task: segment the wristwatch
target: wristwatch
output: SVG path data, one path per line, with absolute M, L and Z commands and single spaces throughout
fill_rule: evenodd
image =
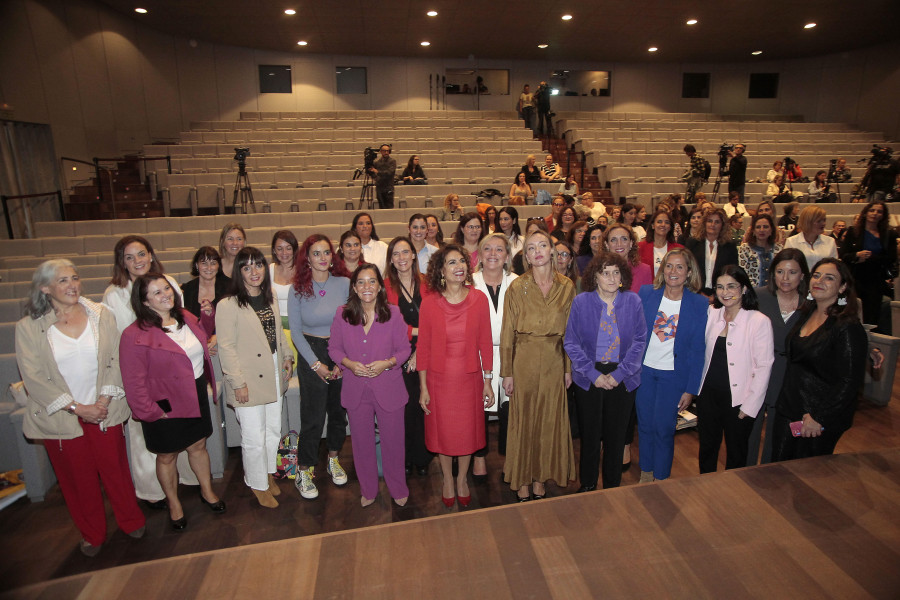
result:
M 77 403 L 73 402 L 65 408 L 66 411 L 73 415 L 75 415 L 75 408 L 77 407 Z
M 491 372 L 489 373 L 485 373 L 483 374 L 483 378 L 487 380 L 491 380 L 493 377 L 493 373 Z

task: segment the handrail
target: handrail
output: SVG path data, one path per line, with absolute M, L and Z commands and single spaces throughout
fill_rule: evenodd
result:
M 25 199 L 29 198 L 56 195 L 58 201 L 61 218 L 64 222 L 66 219 L 61 190 L 58 189 L 52 192 L 17 195 L 10 196 L 4 195 L 0 195 L 0 203 L 2 203 L 7 230 L 10 239 L 14 239 L 14 235 L 12 225 L 8 204 L 8 200 L 19 199 Z
M 60 160 L 74 162 L 90 166 L 94 166 L 93 162 L 86 161 L 79 159 L 74 158 L 70 157 L 62 156 L 61 155 Z M 100 167 L 104 169 L 109 170 L 107 167 Z

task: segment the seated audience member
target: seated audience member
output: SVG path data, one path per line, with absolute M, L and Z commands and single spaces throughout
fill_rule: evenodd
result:
M 793 201 L 784 206 L 783 211 L 783 215 L 778 222 L 778 226 L 786 231 L 790 232 L 796 227 L 799 213 L 799 202 Z
M 569 197 L 577 198 L 579 194 L 579 188 L 574 175 L 570 173 L 570 174 L 566 176 L 565 180 L 560 186 L 558 193 Z
M 770 215 L 765 213 L 758 213 L 751 219 L 751 224 L 744 236 L 738 250 L 738 264 L 747 273 L 753 287 L 761 287 L 767 285 L 769 277 L 770 266 L 776 254 L 781 251 L 783 246 L 776 240 L 776 229 L 774 221 Z
M 743 228 L 743 217 L 738 214 L 733 214 L 729 219 L 729 226 L 731 231 L 732 241 L 736 244 L 740 244 L 744 236 L 745 232 Z
M 784 170 L 783 178 L 789 182 L 798 181 L 802 179 L 803 175 L 802 169 L 798 163 L 789 157 L 786 157 L 783 164 Z
M 402 173 L 401 178 L 404 185 L 423 185 L 428 183 L 427 178 L 420 164 L 420 160 L 418 155 L 414 155 L 410 157 L 407 166 Z
M 823 258 L 837 258 L 837 248 L 834 238 L 824 235 L 826 220 L 826 211 L 819 206 L 807 205 L 800 213 L 796 227 L 796 234 L 788 237 L 785 243 L 785 248 L 795 248 L 802 251 L 807 260 L 807 265 L 811 272 L 816 264 Z
M 563 180 L 561 168 L 559 164 L 554 162 L 552 154 L 546 155 L 544 164 L 541 166 L 542 178 L 545 182 L 552 183 L 562 182 Z
M 809 202 L 819 202 L 823 199 L 823 195 L 826 190 L 826 178 L 827 172 L 824 170 L 818 170 L 808 187 Z
M 443 208 L 440 219 L 442 221 L 458 221 L 464 212 L 460 204 L 460 200 L 458 195 L 454 193 L 450 193 L 445 198 Z
M 509 198 L 520 197 L 523 199 L 525 204 L 528 204 L 528 200 L 534 198 L 535 193 L 527 179 L 527 175 L 523 172 L 520 171 L 516 176 L 515 180 L 511 187 L 508 195 Z
M 851 170 L 846 167 L 846 160 L 841 156 L 837 161 L 834 174 L 834 180 L 839 183 L 847 182 L 851 180 L 852 176 Z
M 727 217 L 731 217 L 736 214 L 742 217 L 748 214 L 744 204 L 740 202 L 741 198 L 740 192 L 732 191 L 729 194 L 728 202 L 724 204 L 723 209 Z
M 541 183 L 543 180 L 543 173 L 541 169 L 535 165 L 535 155 L 529 155 L 526 160 L 526 162 L 522 167 L 520 171 L 525 174 L 527 183 Z
M 590 219 L 596 223 L 598 218 L 606 214 L 606 206 L 601 202 L 596 202 L 591 192 L 585 192 L 581 197 L 581 204 L 590 210 Z
M 370 214 L 365 212 L 355 214 L 350 228 L 353 229 L 359 234 L 362 247 L 364 262 L 376 265 L 380 271 L 384 270 L 386 263 L 386 258 L 387 244 L 380 240 L 375 230 L 374 222 Z
M 773 183 L 778 175 L 783 177 L 783 161 L 779 160 L 774 161 L 772 169 L 769 170 L 766 177 L 767 182 Z

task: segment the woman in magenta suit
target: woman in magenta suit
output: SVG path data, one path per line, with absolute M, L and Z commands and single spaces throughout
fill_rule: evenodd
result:
M 461 245 L 450 243 L 434 253 L 430 259 L 426 280 L 431 291 L 422 300 L 417 348 L 417 368 L 420 378 L 420 404 L 425 412 L 425 436 L 427 449 L 439 455 L 443 479 L 442 500 L 449 509 L 457 498 L 462 506 L 467 506 L 471 500 L 467 479 L 467 474 L 472 454 L 484 446 L 484 409 L 493 406 L 494 396 L 492 385 L 493 346 L 488 301 L 485 295 L 472 287 L 469 255 Z M 455 491 L 452 470 L 452 456 L 458 456 L 458 472 Z
M 390 493 L 397 505 L 405 506 L 409 493 L 405 478 L 405 441 L 404 411 L 408 398 L 400 367 L 410 355 L 407 326 L 398 307 L 388 304 L 383 280 L 378 269 L 372 265 L 361 265 L 352 273 L 348 302 L 337 310 L 331 328 L 329 343 L 329 356 L 343 367 L 344 376 L 340 403 L 346 409 L 353 434 L 351 439 L 355 467 L 360 484 L 362 507 L 371 506 L 378 494 L 378 476 L 375 451 L 375 423 L 377 419 L 380 437 L 384 478 Z

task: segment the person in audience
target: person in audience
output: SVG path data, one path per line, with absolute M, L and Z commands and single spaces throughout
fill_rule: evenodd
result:
M 783 214 L 778 222 L 778 226 L 788 232 L 793 231 L 797 225 L 800 208 L 799 202 L 792 201 L 783 207 Z
M 114 248 L 113 277 L 103 296 L 103 303 L 115 316 L 117 328 L 121 334 L 136 318 L 131 302 L 133 283 L 138 277 L 149 272 L 164 273 L 163 267 L 158 260 L 150 242 L 142 236 L 128 235 L 119 239 Z M 162 510 L 167 508 L 164 492 L 156 476 L 156 457 L 146 447 L 141 426 L 135 419 L 127 421 L 130 469 L 137 497 L 154 509 Z M 198 485 L 190 466 L 187 454 L 182 452 L 178 458 L 177 466 L 182 485 Z M 181 290 L 174 278 L 165 276 L 176 295 L 181 296 Z M 228 231 L 223 231 L 222 240 Z M 183 306 L 183 300 L 179 297 L 179 301 Z
M 498 212 L 497 223 L 499 227 L 499 232 L 504 234 L 508 238 L 510 258 L 522 250 L 524 244 L 519 225 L 519 217 L 518 212 L 513 206 L 500 207 Z
M 603 240 L 605 228 L 600 225 L 595 225 L 588 228 L 576 253 L 576 267 L 579 272 L 584 272 L 591 260 L 600 253 L 603 247 Z
M 347 420 L 346 413 L 340 402 L 342 369 L 328 356 L 328 343 L 333 317 L 338 308 L 346 303 L 349 292 L 349 275 L 340 257 L 335 255 L 329 238 L 322 234 L 313 234 L 306 239 L 299 249 L 295 261 L 295 276 L 293 290 L 288 302 L 289 325 L 294 344 L 302 360 L 297 369 L 300 387 L 301 430 L 298 451 L 298 470 L 295 484 L 301 496 L 306 499 L 318 498 L 318 490 L 313 480 L 315 467 L 318 463 L 319 448 L 327 414 L 326 444 L 328 453 L 326 470 L 335 485 L 345 485 L 349 479 L 339 462 L 338 455 L 345 441 Z
M 820 259 L 828 257 L 834 258 L 838 257 L 836 244 L 834 238 L 824 235 L 826 220 L 826 212 L 821 206 L 809 205 L 801 209 L 796 228 L 797 233 L 787 238 L 784 248 L 796 248 L 802 251 L 806 257 L 808 266 L 810 270 Z
M 662 268 L 657 272 L 653 285 L 641 287 L 639 294 L 643 307 L 648 343 L 642 361 L 641 384 L 637 391 L 636 404 L 640 437 L 640 483 L 669 478 L 674 454 L 674 437 L 677 413 L 687 408 L 695 395 L 700 392 L 705 346 L 704 336 L 709 300 L 698 294 L 701 284 L 701 276 L 693 255 L 687 248 L 674 248 L 664 257 Z
M 624 223 L 617 223 L 608 228 L 603 235 L 602 248 L 607 252 L 611 252 L 624 257 L 631 270 L 631 278 L 632 282 L 631 291 L 636 292 L 644 285 L 652 284 L 653 278 L 652 267 L 641 261 L 639 250 L 639 244 L 634 230 Z
M 783 161 L 779 160 L 775 160 L 771 169 L 767 172 L 766 181 L 770 183 L 774 183 L 777 176 L 783 176 L 784 173 L 783 168 Z
M 551 204 L 551 212 L 544 220 L 550 233 L 559 227 L 561 214 L 563 210 L 566 206 L 565 201 L 562 197 L 557 195 L 553 197 Z
M 483 226 L 486 235 L 499 230 L 497 223 L 497 210 L 495 206 L 488 204 L 482 212 L 483 214 Z M 485 205 L 479 205 L 480 208 Z
M 444 235 L 441 227 L 440 222 L 436 216 L 432 214 L 428 214 L 426 217 L 426 243 L 435 247 L 438 248 L 442 247 L 444 243 Z
M 650 219 L 650 231 L 645 241 L 640 242 L 638 246 L 639 257 L 641 262 L 650 266 L 652 270 L 651 279 L 655 276 L 662 263 L 662 259 L 670 249 L 683 246 L 675 242 L 675 238 L 670 210 L 665 207 L 658 207 Z
M 246 234 L 243 227 L 238 223 L 232 222 L 226 224 L 221 231 L 219 241 L 219 251 L 221 258 L 221 265 L 222 273 L 230 279 L 233 273 L 233 266 L 234 260 L 238 252 L 245 246 L 246 240 Z
M 427 292 L 424 277 L 420 272 L 412 243 L 407 237 L 397 237 L 392 240 L 388 250 L 389 261 L 384 282 L 384 287 L 388 302 L 398 307 L 407 327 L 407 332 L 411 353 L 402 370 L 408 401 L 405 406 L 405 465 L 407 474 L 411 474 L 413 470 L 420 476 L 426 476 L 433 457 L 425 445 L 424 412 L 419 402 L 421 392 L 417 364 L 417 345 L 420 321 L 419 317 L 423 294 Z
M 537 217 L 531 217 L 527 219 L 526 232 L 522 239 L 523 245 L 523 249 L 513 255 L 512 264 L 513 271 L 516 275 L 521 276 L 527 268 L 525 260 L 524 245 L 524 239 L 536 230 L 540 230 L 549 233 L 544 219 Z
M 474 477 L 482 479 L 488 474 L 485 460 L 489 447 L 487 436 L 487 420 L 491 414 L 496 414 L 498 421 L 498 453 L 505 456 L 507 439 L 509 406 L 500 375 L 500 337 L 506 293 L 510 285 L 517 277 L 511 270 L 511 260 L 509 239 L 504 235 L 496 232 L 482 239 L 479 251 L 481 266 L 473 275 L 473 287 L 483 293 L 489 300 L 488 306 L 490 317 L 493 351 L 493 374 L 490 381 L 496 400 L 493 406 L 485 410 L 485 437 L 484 446 L 474 453 L 472 470 Z
M 564 239 L 555 240 L 555 258 L 554 265 L 556 272 L 570 279 L 576 287 L 576 292 L 580 291 L 580 282 L 574 259 L 575 257 L 573 248 L 569 242 Z
M 280 323 L 295 365 L 299 360 L 299 356 L 293 345 L 290 333 L 287 306 L 295 274 L 294 261 L 299 245 L 298 241 L 292 232 L 288 230 L 279 230 L 273 234 L 271 249 L 272 262 L 268 265 L 269 269 L 269 280 L 272 293 L 278 303 L 279 313 L 281 319 Z
M 346 408 L 353 435 L 351 439 L 355 470 L 360 483 L 361 504 L 364 508 L 374 503 L 379 491 L 375 431 L 377 423 L 384 479 L 393 500 L 400 508 L 406 505 L 409 494 L 404 471 L 404 407 L 408 399 L 400 366 L 410 357 L 410 345 L 407 335 L 407 327 L 397 306 L 388 303 L 381 274 L 373 265 L 362 265 L 351 275 L 349 296 L 345 305 L 337 309 L 332 325 L 328 348 L 330 357 L 345 369 L 342 389 L 342 405 Z M 407 260 L 414 262 L 410 255 Z
M 261 506 L 271 508 L 279 506 L 276 497 L 281 493 L 275 481 L 276 457 L 281 436 L 283 398 L 293 373 L 294 359 L 285 338 L 281 322 L 280 301 L 272 292 L 272 283 L 265 257 L 258 248 L 248 247 L 241 250 L 235 261 L 236 267 L 229 295 L 220 304 L 216 317 L 226 401 L 233 409 L 241 430 L 241 445 L 245 484 L 250 488 Z
M 741 204 L 742 194 L 735 190 L 729 192 L 729 201 L 723 207 L 724 212 L 728 218 L 737 215 L 742 217 L 748 214 L 743 202 Z
M 191 275 L 195 277 L 181 286 L 184 308 L 200 320 L 208 336 L 208 347 L 211 355 L 215 357 L 217 350 L 214 323 L 215 306 L 226 293 L 230 280 L 220 270 L 220 256 L 216 249 L 210 246 L 202 246 L 194 255 L 191 262 Z
M 418 213 L 414 213 L 410 218 L 408 222 L 408 228 L 409 238 L 412 244 L 417 257 L 419 272 L 426 270 L 429 258 L 438 248 L 427 243 L 427 223 L 425 215 Z M 390 257 L 388 256 L 388 264 L 390 263 Z
M 622 206 L 620 214 L 616 221 L 628 225 L 633 231 L 637 238 L 638 242 L 643 241 L 646 237 L 646 231 L 637 221 L 637 217 L 639 209 L 637 205 L 627 203 Z
M 525 174 L 526 180 L 529 184 L 536 183 L 541 183 L 543 179 L 543 173 L 541 169 L 535 165 L 535 155 L 528 155 L 526 162 L 519 171 Z M 520 193 L 515 195 L 521 195 Z
M 340 238 L 337 253 L 342 259 L 348 272 L 352 268 L 353 272 L 361 264 L 367 264 L 362 255 L 362 243 L 359 234 L 353 229 L 349 229 L 342 234 Z
M 519 97 L 518 107 L 518 111 L 525 123 L 526 127 L 533 130 L 535 126 L 534 121 L 534 100 L 533 95 L 530 90 L 530 86 L 525 84 L 522 92 Z
M 744 154 L 746 148 L 744 144 L 735 144 L 733 151 L 729 152 L 731 159 L 729 164 L 727 173 L 729 178 L 728 185 L 729 199 L 733 192 L 737 192 L 739 202 L 743 201 L 746 182 L 747 160 Z
M 699 191 L 694 195 L 695 208 L 701 208 L 708 202 L 705 192 Z
M 811 273 L 808 299 L 800 309 L 801 317 L 786 338 L 787 369 L 778 402 L 773 443 L 773 462 L 832 454 L 842 434 L 851 426 L 859 392 L 863 382 L 868 342 L 866 333 L 859 321 L 853 277 L 845 264 L 835 258 L 824 258 L 816 264 Z
M 871 161 L 860 183 L 867 188 L 867 201 L 872 202 L 878 200 L 885 200 L 900 183 L 900 161 L 890 157 L 890 152 L 882 157 Z
M 599 217 L 606 215 L 606 210 L 605 205 L 601 202 L 596 202 L 591 192 L 584 192 L 581 196 L 581 204 L 590 210 L 590 219 L 596 222 Z
M 827 185 L 826 181 L 827 171 L 823 170 L 818 170 L 813 179 L 809 184 L 808 188 L 809 202 L 818 202 L 822 201 Z
M 386 258 L 387 244 L 379 239 L 375 229 L 374 222 L 370 214 L 365 212 L 360 212 L 355 215 L 351 224 L 351 229 L 355 230 L 359 235 L 362 246 L 363 260 L 367 263 L 376 265 L 382 273 L 386 263 Z
M 847 228 L 846 220 L 838 219 L 833 224 L 832 229 L 829 235 L 835 239 L 836 243 L 840 244 L 844 240 Z
M 743 216 L 734 213 L 729 219 L 729 226 L 731 237 L 731 241 L 737 245 L 741 244 L 746 232 L 743 228 Z
M 501 373 L 505 393 L 510 397 L 509 429 L 504 478 L 521 502 L 546 497 L 545 481 L 552 479 L 563 487 L 576 476 L 566 390 L 571 383 L 571 366 L 562 344 L 575 287 L 569 279 L 556 272 L 553 265 L 555 258 L 554 242 L 547 232 L 535 231 L 525 239 L 525 255 L 530 267 L 526 273 L 511 283 L 506 297 L 500 341 Z
M 480 217 L 477 212 L 469 212 L 462 216 L 452 240 L 468 252 L 472 270 L 478 267 L 478 248 L 479 243 L 485 234 Z
M 774 256 L 782 250 L 782 245 L 775 241 L 775 226 L 771 215 L 758 213 L 752 218 L 750 227 L 745 234 L 741 244 L 738 249 L 738 264 L 747 274 L 753 287 L 765 287 L 769 281 L 770 269 Z
M 401 179 L 404 185 L 424 185 L 428 183 L 427 178 L 420 164 L 420 159 L 418 155 L 413 155 L 410 158 L 406 167 L 401 175 Z
M 754 215 L 767 214 L 774 220 L 776 215 L 775 206 L 771 200 L 765 199 L 758 204 Z
M 579 470 L 581 487 L 579 493 L 596 490 L 600 470 L 601 444 L 603 448 L 603 488 L 619 487 L 624 463 L 619 458 L 623 455 L 629 421 L 634 407 L 635 393 L 640 384 L 641 364 L 647 337 L 640 298 L 631 291 L 631 269 L 623 256 L 605 251 L 592 260 L 585 272 L 582 282 L 585 291 L 575 296 L 568 320 L 564 342 L 564 348 L 571 361 L 581 447 Z
M 716 279 L 714 302 L 708 314 L 705 339 L 705 356 L 700 394 L 697 400 L 697 424 L 699 439 L 699 470 L 701 474 L 715 472 L 717 468 L 719 449 L 724 435 L 726 450 L 726 470 L 746 466 L 749 437 L 753 428 L 755 418 L 763 405 L 774 358 L 773 330 L 769 318 L 759 311 L 757 297 L 749 278 L 741 267 L 731 264 L 723 268 Z
M 575 179 L 575 175 L 571 173 L 566 176 L 564 181 L 560 185 L 558 192 L 560 194 L 577 198 L 579 195 L 579 187 Z
M 800 319 L 802 313 L 797 309 L 803 303 L 807 293 L 809 272 L 805 258 L 798 249 L 786 249 L 777 253 L 772 260 L 770 277 L 767 284 L 756 289 L 760 312 L 769 318 L 773 333 L 774 359 L 763 405 L 754 421 L 754 425 L 749 439 L 747 465 L 766 464 L 772 461 L 772 443 L 774 434 L 775 408 L 783 384 L 787 362 L 785 351 L 785 343 L 787 335 Z M 760 440 L 764 428 L 765 430 L 763 448 L 760 456 Z
M 379 155 L 373 162 L 373 166 L 369 168 L 370 175 L 375 179 L 375 187 L 376 197 L 380 208 L 386 209 L 390 209 L 394 207 L 394 182 L 397 166 L 396 161 L 391 155 L 392 147 L 388 144 L 382 144 L 379 149 Z M 379 268 L 383 270 L 383 265 Z
M 601 229 L 605 231 L 605 230 L 608 226 L 609 218 L 607 215 L 603 215 L 596 219 L 596 224 L 601 227 Z
M 520 171 L 517 175 L 510 189 L 508 196 L 509 198 L 518 197 L 522 197 L 527 205 L 530 198 L 533 199 L 535 194 L 530 184 L 524 171 Z
M 849 182 L 852 177 L 852 172 L 846 165 L 846 159 L 842 157 L 839 157 L 835 166 L 834 176 L 834 180 L 839 183 Z
M 689 218 L 687 224 L 687 233 L 680 238 L 676 238 L 678 242 L 685 246 L 687 240 L 695 237 L 702 236 L 703 228 L 703 223 L 704 213 L 702 209 L 698 207 L 694 207 L 690 212 Z
M 803 176 L 802 169 L 798 163 L 789 157 L 786 157 L 783 162 L 783 167 L 784 171 L 783 175 L 785 182 L 792 182 L 800 180 Z
M 894 298 L 893 281 L 897 274 L 897 261 L 898 257 L 897 242 L 898 236 L 896 231 L 888 227 L 890 217 L 887 205 L 881 202 L 870 202 L 861 211 L 856 226 L 847 230 L 840 252 L 841 259 L 848 265 L 856 285 L 856 292 L 862 302 L 863 322 L 869 324 L 880 325 L 882 304 L 886 295 L 890 300 Z
M 544 163 L 541 168 L 542 181 L 549 183 L 563 183 L 564 179 L 562 175 L 562 170 L 559 164 L 555 162 L 552 154 L 546 154 Z M 564 185 L 568 185 L 567 177 Z M 564 193 L 561 189 L 559 193 Z M 576 194 L 568 194 L 572 196 Z
M 618 222 L 621 215 L 622 210 L 621 206 L 615 205 L 611 210 L 608 215 L 610 222 Z
M 464 212 L 460 204 L 460 200 L 458 194 L 450 193 L 445 198 L 442 213 L 440 219 L 442 221 L 458 221 Z
M 692 252 L 697 263 L 702 283 L 701 292 L 708 297 L 713 296 L 713 286 L 717 275 L 725 265 L 738 264 L 738 258 L 737 247 L 731 240 L 730 228 L 726 227 L 727 220 L 722 209 L 714 209 L 704 214 L 702 236 L 692 238 L 686 242 L 685 247 Z
M 646 231 L 650 226 L 650 216 L 647 212 L 646 208 L 641 204 L 636 204 L 637 210 L 637 216 L 635 220 L 635 224 L 640 226 Z
M 449 243 L 431 257 L 426 279 L 430 292 L 422 299 L 416 367 L 419 373 L 421 393 L 419 403 L 425 413 L 425 436 L 427 449 L 439 455 L 442 477 L 442 501 L 449 509 L 458 500 L 464 508 L 472 502 L 467 479 L 472 454 L 485 445 L 484 409 L 493 406 L 495 398 L 491 382 L 493 369 L 489 301 L 483 293 L 472 288 L 468 253 L 460 244 Z M 455 481 L 452 473 L 454 455 L 458 462 L 458 474 Z
M 556 222 L 556 227 L 552 230 L 551 235 L 556 239 L 564 239 L 572 229 L 577 219 L 577 214 L 574 208 L 569 206 L 566 206 L 560 211 L 558 220 Z
M 534 100 L 536 108 L 538 120 L 536 127 L 536 133 L 538 132 L 542 135 L 549 136 L 553 135 L 552 117 L 554 113 L 551 112 L 551 101 L 550 103 L 551 91 L 550 86 L 543 80 L 534 95 Z
M 691 144 L 686 144 L 683 149 L 684 153 L 689 159 L 689 166 L 682 178 L 687 184 L 685 196 L 686 202 L 691 202 L 695 200 L 695 195 L 700 189 L 705 182 L 705 168 L 704 159 L 697 154 L 695 146 Z
M 573 256 L 573 262 L 579 248 L 588 230 L 589 226 L 587 222 L 583 220 L 577 220 L 572 226 L 566 235 L 565 239 L 573 249 L 576 249 L 576 253 Z
M 176 464 L 178 454 L 186 450 L 191 468 L 199 483 L 201 501 L 215 513 L 222 514 L 227 508 L 212 489 L 210 463 L 205 441 L 213 432 L 207 385 L 211 386 L 214 399 L 216 395 L 215 375 L 208 350 L 206 332 L 197 319 L 182 307 L 174 286 L 160 273 L 149 272 L 135 279 L 131 300 L 136 319 L 122 334 L 119 349 L 119 356 L 126 398 L 134 416 L 140 423 L 147 449 L 154 454 L 156 475 L 165 495 L 169 510 L 170 527 L 179 532 L 188 525 L 185 512 L 178 496 L 178 472 Z M 185 380 L 195 382 L 194 386 L 184 385 Z
M 106 307 L 81 296 L 81 282 L 75 265 L 67 259 L 52 259 L 42 262 L 35 271 L 25 306 L 25 316 L 15 325 L 15 353 L 17 365 L 28 394 L 23 426 L 25 437 L 43 443 L 57 479 L 69 514 L 82 537 L 79 548 L 86 556 L 97 556 L 107 537 L 107 518 L 101 488 L 107 493 L 118 527 L 134 538 L 141 538 L 145 531 L 145 518 L 138 505 L 128 465 L 123 425 L 130 415 L 124 396 L 118 361 L 119 333 L 114 315 Z

